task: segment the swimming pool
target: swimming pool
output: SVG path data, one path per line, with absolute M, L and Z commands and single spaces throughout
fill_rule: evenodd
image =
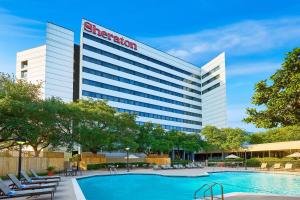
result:
M 112 175 L 95 176 L 78 179 L 78 183 L 83 193 L 87 200 L 121 200 L 162 200 L 192 200 L 193 198 L 194 191 L 202 185 L 206 183 L 218 182 L 223 184 L 224 188 L 224 193 L 237 192 L 248 192 L 272 194 L 295 196 L 300 196 L 300 176 L 290 175 L 243 172 L 224 172 L 220 173 L 212 173 L 208 176 L 200 177 L 176 177 L 156 175 L 142 174 Z M 215 193 L 218 194 L 218 189 L 216 188 Z

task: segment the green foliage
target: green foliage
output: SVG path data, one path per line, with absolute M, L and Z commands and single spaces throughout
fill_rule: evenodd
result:
M 127 167 L 127 163 L 125 162 L 119 162 L 117 163 L 109 163 L 93 164 L 88 164 L 87 166 L 87 170 L 93 170 L 104 169 L 108 169 L 110 165 L 111 166 L 112 166 L 120 168 L 125 168 Z M 130 161 L 129 166 L 134 165 L 137 167 L 148 167 L 149 165 L 149 163 L 141 162 L 131 162 Z
M 72 104 L 73 108 L 77 109 L 77 114 L 75 117 L 75 121 L 78 122 L 74 124 L 74 133 L 75 141 L 79 144 L 81 144 L 83 149 L 96 153 L 99 149 L 111 151 L 115 150 L 124 149 L 129 146 L 131 150 L 137 149 L 137 145 L 134 140 L 136 136 L 137 130 L 137 126 L 135 122 L 135 116 L 125 113 L 117 113 L 114 108 L 110 107 L 105 101 L 88 99 L 89 100 L 80 100 Z
M 187 134 L 176 130 L 166 131 L 159 126 L 155 126 L 151 123 L 145 123 L 144 125 L 140 126 L 136 142 L 139 144 L 138 150 L 147 154 L 150 153 L 169 153 L 173 149 L 184 150 L 188 152 L 196 152 L 203 149 L 204 143 L 199 134 Z
M 252 108 L 247 108 L 247 113 L 248 117 L 243 120 L 246 122 L 255 124 L 256 127 L 263 128 L 272 128 L 282 126 L 280 127 L 295 125 L 300 125 L 300 57 L 299 59 L 300 52 L 300 48 L 295 48 L 293 51 L 288 53 L 283 64 L 281 68 L 267 80 L 259 81 L 255 86 L 255 92 L 252 98 L 252 103 L 255 105 L 260 107 L 260 109 Z
M 171 166 L 177 165 L 180 164 L 185 166 L 186 165 L 191 161 L 185 160 L 172 160 L 171 162 Z
M 269 143 L 276 142 L 293 141 L 300 140 L 300 126 L 295 126 L 289 126 L 280 128 L 276 128 L 268 130 L 264 132 L 260 132 L 252 134 L 249 136 L 250 140 L 251 145 L 252 144 Z
M 269 168 L 273 166 L 276 163 L 280 163 L 283 168 L 286 163 L 292 163 L 294 168 L 296 168 L 300 167 L 300 160 L 296 160 L 292 158 L 288 158 L 284 157 L 285 158 L 265 157 L 267 158 L 252 158 L 247 160 L 247 166 L 250 167 L 260 167 L 261 165 L 261 163 L 267 163 L 267 167 Z
M 248 140 L 248 134 L 244 131 L 238 128 L 226 128 L 218 129 L 217 127 L 211 126 L 207 126 L 205 127 L 204 127 L 201 133 L 205 138 L 208 144 L 207 150 L 208 149 L 212 149 L 224 151 L 232 151 L 237 150 L 241 148 L 242 144 Z
M 64 144 L 64 135 L 58 125 L 60 121 L 57 113 L 64 104 L 58 99 L 52 98 L 44 101 L 40 99 L 41 93 L 40 95 L 41 84 L 34 84 L 19 80 L 15 82 L 13 78 L 7 75 L 0 74 L 0 136 L 1 148 L 8 148 L 16 145 L 15 138 L 21 138 L 26 141 L 25 145 L 30 145 L 34 150 L 37 157 L 41 150 L 50 146 L 53 148 L 60 146 Z

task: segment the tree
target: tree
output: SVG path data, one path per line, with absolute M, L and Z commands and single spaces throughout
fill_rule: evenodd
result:
M 300 126 L 288 126 L 286 127 L 276 128 L 265 131 L 252 134 L 249 136 L 251 145 L 252 144 L 256 144 L 267 143 L 278 142 L 291 141 L 300 140 Z
M 74 116 L 75 122 L 74 120 L 73 129 L 75 137 L 75 141 L 82 146 L 83 150 L 91 151 L 95 153 L 99 150 L 107 147 L 110 142 L 110 128 L 112 125 L 114 120 L 114 116 L 116 112 L 112 107 L 108 106 L 106 102 L 99 100 L 95 100 L 90 99 L 86 100 L 79 100 L 78 102 L 74 102 L 72 105 L 77 111 L 77 115 Z
M 160 126 L 159 125 L 155 127 L 154 126 L 153 133 L 153 139 L 151 142 L 151 148 L 152 152 L 158 152 L 161 154 L 165 153 L 169 153 L 171 151 L 172 147 L 173 146 L 171 141 L 169 140 L 167 136 L 167 132 Z
M 131 150 L 137 149 L 137 145 L 135 142 L 136 136 L 137 126 L 135 122 L 135 115 L 130 114 L 126 113 L 117 113 L 115 109 L 108 105 L 105 101 L 99 100 L 87 99 L 89 100 L 80 100 L 72 104 L 77 110 L 77 114 L 74 118 L 74 122 L 73 127 L 75 141 L 82 146 L 83 149 L 95 153 L 99 150 L 105 150 L 109 151 L 118 150 L 122 150 L 129 146 Z
M 16 145 L 15 140 L 17 138 L 21 138 L 26 141 L 25 145 L 31 146 L 35 152 L 35 156 L 39 156 L 40 152 L 44 149 L 50 147 L 54 148 L 64 144 L 64 136 L 59 129 L 57 125 L 60 122 L 57 111 L 62 109 L 64 107 L 64 103 L 58 99 L 52 99 L 42 100 L 40 94 L 41 84 L 34 84 L 21 80 L 15 82 L 13 78 L 7 75 L 0 75 L 0 132 L 1 148 L 9 148 Z
M 145 154 L 149 154 L 151 151 L 152 143 L 154 139 L 153 131 L 154 129 L 154 125 L 151 123 L 149 122 L 144 124 L 140 126 L 139 125 L 138 135 L 136 141 L 138 145 L 138 149 L 136 149 L 140 152 L 144 152 Z
M 223 152 L 226 151 L 235 151 L 242 147 L 243 143 L 247 141 L 248 139 L 248 134 L 244 131 L 238 128 L 226 128 L 218 129 L 217 127 L 211 126 L 206 126 L 202 131 L 201 133 L 205 138 L 207 142 L 215 148 L 222 151 L 222 159 L 223 157 Z
M 192 160 L 194 160 L 194 153 L 199 151 L 202 150 L 204 145 L 202 139 L 200 135 L 195 133 L 190 133 L 192 134 L 186 134 L 182 145 L 184 150 L 189 153 L 192 154 Z
M 246 122 L 255 124 L 256 127 L 263 128 L 272 128 L 281 126 L 300 125 L 300 55 L 300 48 L 295 48 L 293 51 L 288 53 L 283 64 L 281 68 L 267 80 L 259 81 L 255 86 L 255 92 L 252 98 L 252 103 L 261 109 L 251 108 L 247 108 L 247 113 L 248 117 L 243 120 Z
M 173 129 L 168 132 L 168 140 L 171 142 L 172 146 L 172 159 L 176 159 L 174 157 L 180 158 L 180 152 L 178 152 L 182 149 L 183 151 L 184 144 L 186 133 L 181 132 L 174 129 Z M 177 155 L 173 155 L 175 154 L 175 148 L 177 151 Z

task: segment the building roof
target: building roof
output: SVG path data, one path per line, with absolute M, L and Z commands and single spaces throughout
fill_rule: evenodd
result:
M 300 151 L 300 140 L 298 141 L 293 141 L 281 142 L 271 143 L 257 144 L 249 145 L 247 151 L 270 151 L 287 150 L 294 150 L 299 149 Z

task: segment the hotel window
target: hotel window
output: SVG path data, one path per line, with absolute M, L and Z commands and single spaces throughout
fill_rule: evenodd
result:
M 21 78 L 27 78 L 27 70 L 23 70 L 25 71 L 21 71 Z
M 26 68 L 28 65 L 28 61 L 26 60 L 27 61 L 22 61 L 21 64 L 21 69 Z

